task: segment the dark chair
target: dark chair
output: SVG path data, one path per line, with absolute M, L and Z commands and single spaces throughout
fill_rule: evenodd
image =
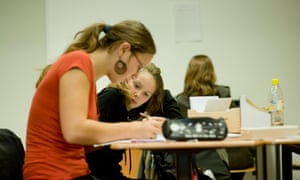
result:
M 294 170 L 299 170 L 300 168 L 300 164 L 292 161 L 294 160 L 292 158 L 293 153 L 300 155 L 300 144 L 285 144 L 287 145 L 282 145 L 282 178 L 283 176 L 285 180 L 292 180 L 293 175 L 292 172 Z
M 22 180 L 23 178 L 22 171 L 24 160 L 24 156 L 25 152 L 21 140 L 15 133 L 8 129 L 0 129 L 0 179 L 3 180 Z

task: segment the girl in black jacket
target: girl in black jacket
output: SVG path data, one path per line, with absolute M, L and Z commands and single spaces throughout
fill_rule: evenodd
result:
M 99 120 L 107 122 L 116 122 L 140 120 L 140 112 L 146 112 L 152 116 L 163 116 L 167 118 L 182 118 L 181 113 L 176 101 L 168 90 L 164 90 L 162 78 L 160 74 L 160 69 L 152 63 L 138 73 L 136 77 L 134 77 L 125 83 L 111 85 L 98 93 L 98 100 Z M 124 150 L 112 150 L 107 146 L 103 148 L 86 154 L 88 164 L 93 175 L 100 179 L 111 180 L 123 180 L 130 179 L 121 174 L 121 167 L 119 164 L 123 157 Z M 158 153 L 162 157 L 156 159 L 164 159 L 165 153 Z

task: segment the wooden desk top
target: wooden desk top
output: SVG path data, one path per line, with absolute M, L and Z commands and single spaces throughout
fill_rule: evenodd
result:
M 219 148 L 223 148 L 228 147 L 226 148 L 235 147 L 249 147 L 260 146 L 264 144 L 264 140 L 255 139 L 251 140 L 253 139 L 232 138 L 226 138 L 225 140 L 209 141 L 195 141 L 197 140 L 191 141 L 173 141 L 151 142 L 135 142 L 117 143 L 113 143 L 110 145 L 112 149 L 129 149 L 127 148 L 136 149 L 149 149 L 153 150 L 157 149 L 162 150 L 162 149 L 169 150 L 167 149 L 174 150 L 183 150 L 202 149 Z
M 268 138 L 265 138 L 263 139 L 264 143 L 268 145 L 275 144 L 300 144 L 300 136 L 287 136 L 285 137 Z

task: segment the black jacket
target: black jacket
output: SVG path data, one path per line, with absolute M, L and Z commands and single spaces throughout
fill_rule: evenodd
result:
M 127 112 L 125 102 L 125 97 L 121 90 L 114 88 L 105 88 L 100 92 L 98 94 L 98 110 L 100 115 L 99 120 L 107 122 L 121 122 L 135 120 L 139 118 L 139 113 L 144 112 L 147 104 L 145 104 L 140 107 Z M 108 146 L 101 149 L 86 154 L 87 161 L 90 169 L 93 175 L 99 178 L 116 179 L 124 179 L 124 178 L 121 172 L 121 167 L 119 164 L 123 157 L 124 150 L 111 150 Z M 179 108 L 176 101 L 168 90 L 164 90 L 164 99 L 163 112 L 157 112 L 151 115 L 163 116 L 167 118 L 181 118 L 182 116 Z
M 92 152 L 87 153 L 86 156 L 87 162 L 92 173 L 92 174 L 98 178 L 119 179 L 123 179 L 123 176 L 121 172 L 121 167 L 119 164 L 123 157 L 124 150 L 111 150 L 108 145 L 102 148 Z M 106 88 L 98 93 L 98 110 L 100 115 L 99 118 L 100 121 L 109 122 L 116 122 L 127 121 L 127 112 L 125 104 L 125 98 L 121 91 L 117 89 L 113 88 Z

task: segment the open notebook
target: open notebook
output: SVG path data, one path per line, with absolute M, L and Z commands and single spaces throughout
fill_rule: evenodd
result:
M 163 134 L 158 134 L 156 138 L 150 139 L 133 139 L 121 140 L 113 141 L 101 144 L 96 144 L 92 146 L 96 147 L 109 145 L 115 143 L 142 143 L 146 142 L 144 143 L 149 142 L 159 142 L 166 141 L 165 136 L 164 138 Z

